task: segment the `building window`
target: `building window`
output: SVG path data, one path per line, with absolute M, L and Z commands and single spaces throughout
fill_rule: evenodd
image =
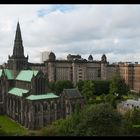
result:
M 83 78 L 81 77 L 83 76 L 79 76 L 79 79 Z
M 101 71 L 102 70 L 98 69 L 98 77 L 101 77 Z

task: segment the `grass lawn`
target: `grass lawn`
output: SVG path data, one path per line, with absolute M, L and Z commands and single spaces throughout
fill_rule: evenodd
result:
M 28 129 L 24 128 L 19 124 L 16 122 L 12 120 L 8 117 L 3 115 L 0 115 L 0 129 L 1 131 L 6 133 L 7 135 L 14 136 L 18 136 L 29 135 L 29 133 Z
M 4 115 L 0 115 L 0 137 L 1 135 L 4 136 L 8 136 L 6 135 L 11 136 L 36 136 L 40 135 L 41 128 L 40 130 L 29 130 L 26 128 L 25 128 L 18 123 L 8 117 Z

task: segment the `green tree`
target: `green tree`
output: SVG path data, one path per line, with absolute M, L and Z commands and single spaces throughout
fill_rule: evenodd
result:
M 64 136 L 92 136 L 99 135 L 97 136 L 108 135 L 118 135 L 120 134 L 120 130 L 122 117 L 115 109 L 113 109 L 111 105 L 106 103 L 105 104 L 101 103 L 102 104 L 92 105 L 86 105 L 84 109 L 80 111 L 76 111 L 69 116 L 65 119 L 58 120 L 52 123 L 53 124 L 49 126 L 42 130 L 41 129 L 42 134 L 41 135 Z
M 112 104 L 112 107 L 116 108 L 117 103 L 116 105 L 117 101 L 116 103 L 116 96 L 112 94 L 107 94 L 109 95 L 106 95 L 104 99 L 105 99 L 105 102 L 110 104 L 111 106 Z
M 93 98 L 95 93 L 95 86 L 93 82 L 89 80 L 90 81 L 84 81 L 84 83 L 81 94 L 83 95 L 86 101 L 86 103 L 92 103 L 93 102 Z
M 79 123 L 80 118 L 79 120 L 80 117 L 79 112 L 75 111 L 77 112 L 75 112 L 70 115 L 65 119 L 63 119 L 57 120 L 50 125 L 40 130 L 40 131 L 39 135 L 54 136 L 76 136 L 77 134 L 77 127 L 80 122 Z
M 82 92 L 83 87 L 84 85 L 84 81 L 80 80 L 80 81 L 76 83 L 76 87 L 77 86 L 79 91 Z
M 118 97 L 121 97 L 121 95 L 127 94 L 127 93 L 129 89 L 124 80 L 120 78 L 120 77 L 115 75 L 114 77 L 113 75 L 110 85 L 110 94 L 114 94 L 114 95 L 118 94 Z
M 135 108 L 131 110 L 128 110 L 124 115 L 123 123 L 122 124 L 122 130 L 121 130 L 123 135 L 132 135 L 130 136 L 140 135 L 140 109 L 136 108 Z
M 104 92 L 104 94 L 108 94 L 109 93 L 109 89 L 110 81 L 93 81 L 95 85 L 95 95 L 102 95 Z
M 92 105 L 87 108 L 82 112 L 81 117 L 80 123 L 78 128 L 79 132 L 78 131 L 79 135 L 86 135 L 91 136 L 96 135 L 100 136 L 101 135 L 119 135 L 120 133 L 119 129 L 120 131 L 122 117 L 120 113 L 119 113 L 114 109 L 113 109 L 111 105 L 107 103 L 100 103 L 102 104 Z
M 109 89 L 110 81 L 94 81 L 96 80 L 92 81 L 94 83 L 95 87 L 95 95 L 109 94 L 107 93 L 109 93 Z M 82 92 L 84 84 L 84 83 L 85 82 L 80 80 L 76 85 L 78 88 L 80 92 Z
M 66 121 L 64 119 L 60 119 L 55 121 L 51 123 L 53 124 L 47 125 L 48 126 L 41 129 L 40 130 L 38 133 L 39 136 L 54 136 L 61 135 L 60 130 L 60 125 L 62 127 L 64 122 Z
M 53 92 L 55 91 L 55 82 L 49 82 L 48 85 L 49 90 Z
M 56 94 L 60 95 L 58 94 L 62 93 L 63 89 L 66 89 L 73 88 L 73 85 L 71 81 L 65 80 L 61 80 L 63 81 L 57 81 L 55 84 L 55 90 Z

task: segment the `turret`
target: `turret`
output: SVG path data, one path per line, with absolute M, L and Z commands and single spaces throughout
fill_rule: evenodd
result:
M 54 53 L 52 52 L 50 52 L 49 57 L 50 62 L 51 61 L 55 61 L 56 59 L 56 57 Z
M 101 62 L 107 63 L 107 58 L 105 54 L 103 54 L 101 58 Z
M 103 54 L 101 58 L 101 80 L 106 80 L 107 78 L 107 58 L 105 54 Z
M 89 55 L 88 59 L 89 61 L 93 61 L 93 59 L 92 55 Z

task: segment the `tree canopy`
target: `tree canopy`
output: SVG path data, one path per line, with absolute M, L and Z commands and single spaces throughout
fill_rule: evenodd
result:
M 115 76 L 112 77 L 110 85 L 110 94 L 118 94 L 118 96 L 124 95 L 127 94 L 127 93 L 129 89 L 124 80 L 120 78 L 120 77 L 115 75 Z
M 60 80 L 62 81 L 50 82 L 48 85 L 49 89 L 52 91 L 54 91 L 58 96 L 61 92 L 62 94 L 63 89 L 73 88 L 73 83 L 71 81 L 67 80 Z
M 46 135 L 50 135 L 73 136 L 93 136 L 112 135 L 118 135 L 120 130 L 122 116 L 114 109 L 109 104 L 105 103 L 106 104 L 100 103 L 102 104 L 93 105 L 89 105 L 85 107 L 82 111 L 78 112 L 77 111 L 73 113 L 65 119 L 63 121 L 62 119 L 54 122 L 51 126 L 49 126 L 43 130 L 43 134 Z
M 95 93 L 95 86 L 93 82 L 91 81 L 84 81 L 84 83 L 81 93 L 84 97 L 87 103 L 91 103 L 93 100 L 93 96 Z
M 103 81 L 105 80 L 98 81 L 92 80 L 89 80 L 85 81 L 81 81 L 77 82 L 77 84 L 75 85 L 77 85 L 80 92 L 82 92 L 82 91 L 84 87 L 84 83 L 88 81 L 90 81 L 94 84 L 94 94 L 97 95 L 108 94 L 109 93 L 109 89 L 110 81 Z M 89 83 L 91 82 L 87 82 Z

